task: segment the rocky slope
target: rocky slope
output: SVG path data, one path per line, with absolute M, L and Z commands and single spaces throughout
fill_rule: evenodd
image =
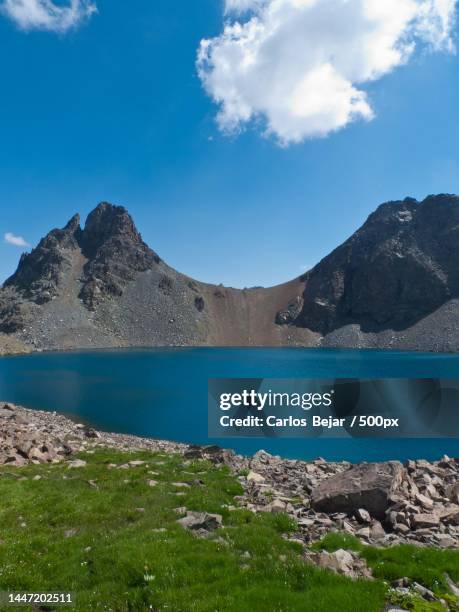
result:
M 52 230 L 31 253 L 22 256 L 17 270 L 0 291 L 0 351 L 14 345 L 21 350 L 132 346 L 229 346 L 320 346 L 376 347 L 444 351 L 459 351 L 459 200 L 458 196 L 432 196 L 421 202 L 410 199 L 382 204 L 354 235 L 305 275 L 277 287 L 240 290 L 201 283 L 175 271 L 144 243 L 131 218 L 123 207 L 102 203 L 89 215 L 82 229 L 78 214 L 62 229 Z
M 305 287 L 301 305 L 288 319 L 291 324 L 319 332 L 324 337 L 326 345 L 354 345 L 408 348 L 422 348 L 426 350 L 458 350 L 459 294 L 459 199 L 456 195 L 429 196 L 422 203 L 411 198 L 381 205 L 358 231 L 304 276 Z

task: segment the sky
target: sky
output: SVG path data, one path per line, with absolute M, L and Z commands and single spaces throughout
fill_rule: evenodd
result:
M 84 218 L 101 200 L 124 205 L 132 215 L 144 239 L 169 265 L 199 280 L 239 287 L 277 284 L 300 275 L 350 236 L 380 203 L 410 196 L 421 199 L 432 193 L 459 193 L 459 64 L 455 0 L 283 0 L 137 0 L 134 4 L 115 0 L 0 0 L 0 282 L 14 271 L 21 253 L 33 246 L 53 227 L 61 227 L 78 211 Z

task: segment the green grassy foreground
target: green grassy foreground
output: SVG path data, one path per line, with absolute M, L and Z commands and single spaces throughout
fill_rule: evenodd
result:
M 347 548 L 359 547 L 378 578 L 373 581 L 353 581 L 303 563 L 300 545 L 284 541 L 281 535 L 295 530 L 295 526 L 286 515 L 254 514 L 244 510 L 229 511 L 227 507 L 241 491 L 240 485 L 228 470 L 200 461 L 184 466 L 182 457 L 163 454 L 99 451 L 81 456 L 88 466 L 71 469 L 65 464 L 30 466 L 20 469 L 1 466 L 0 471 L 0 591 L 74 592 L 77 597 L 75 610 L 169 610 L 175 612 L 255 611 L 380 612 L 391 597 L 385 580 L 409 576 L 442 594 L 446 591 L 441 572 L 447 571 L 454 580 L 459 579 L 459 553 L 448 551 L 415 551 L 406 546 L 383 551 L 365 549 L 355 540 L 345 542 Z M 173 510 L 183 505 L 190 509 L 222 514 L 224 527 L 216 531 L 210 540 L 196 538 L 177 524 L 177 515 Z M 331 551 L 344 545 L 339 536 L 331 535 L 323 542 L 323 547 Z M 112 468 L 110 464 L 120 465 L 133 460 L 145 460 L 145 465 L 123 469 Z M 408 602 L 417 612 L 439 609 L 437 605 Z M 172 483 L 188 483 L 190 488 L 178 487 Z M 152 479 L 159 483 L 153 488 L 147 482 Z

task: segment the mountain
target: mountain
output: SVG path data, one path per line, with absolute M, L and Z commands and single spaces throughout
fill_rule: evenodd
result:
M 28 254 L 21 256 L 17 271 L 0 288 L 0 331 L 8 340 L 33 349 L 59 349 L 125 346 L 283 346 L 331 346 L 372 347 L 445 351 L 459 351 L 459 197 L 450 195 L 431 196 L 420 202 L 410 198 L 381 205 L 357 232 L 306 274 L 287 283 L 271 288 L 236 289 L 202 283 L 175 271 L 144 243 L 125 207 L 102 203 L 89 215 L 82 229 L 78 214 L 62 229 L 54 229 Z

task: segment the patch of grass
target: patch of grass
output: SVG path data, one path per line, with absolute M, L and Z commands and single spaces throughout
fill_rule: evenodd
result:
M 312 550 L 323 550 L 329 552 L 333 552 L 339 549 L 351 550 L 357 552 L 361 552 L 364 548 L 360 541 L 354 536 L 342 533 L 334 532 L 330 532 L 321 540 L 315 543 L 311 547 Z
M 326 534 L 324 539 L 313 546 L 316 550 L 325 550 L 331 552 L 341 548 L 357 551 L 364 558 L 371 569 L 375 577 L 389 582 L 405 577 L 422 585 L 433 591 L 437 596 L 448 599 L 451 605 L 457 605 L 448 588 L 444 576 L 446 572 L 454 581 L 459 581 L 459 550 L 444 550 L 436 548 L 427 548 L 409 545 L 401 545 L 388 548 L 377 548 L 362 545 L 358 539 L 348 535 L 335 533 Z M 408 597 L 408 601 L 404 602 L 398 601 L 392 602 L 408 609 L 417 611 L 443 609 L 439 604 L 431 604 L 417 598 Z

